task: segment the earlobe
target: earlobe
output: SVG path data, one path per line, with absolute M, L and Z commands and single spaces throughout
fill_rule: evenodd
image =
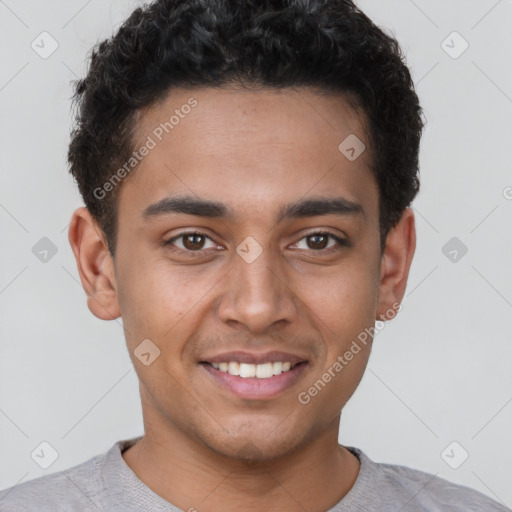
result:
M 386 245 L 381 262 L 381 269 L 379 289 L 379 302 L 377 310 L 377 319 L 382 320 L 393 318 L 396 313 L 396 308 L 392 305 L 400 304 L 404 296 L 410 268 L 416 247 L 416 238 L 414 214 L 411 208 L 406 208 L 399 222 L 389 233 L 386 241 Z
M 86 293 L 88 306 L 91 312 L 97 317 L 104 320 L 113 320 L 120 316 L 113 262 L 103 232 L 86 207 L 81 207 L 73 213 L 68 232 L 68 238 L 75 257 L 82 285 Z

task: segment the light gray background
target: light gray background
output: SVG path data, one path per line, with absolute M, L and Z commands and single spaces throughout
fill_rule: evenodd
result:
M 402 312 L 377 335 L 365 378 L 342 414 L 341 443 L 362 448 L 373 460 L 411 466 L 476 489 L 512 507 L 512 374 L 511 369 L 512 253 L 512 138 L 512 0 L 361 0 L 357 2 L 376 23 L 393 32 L 404 48 L 428 122 L 421 148 L 421 191 L 414 203 L 418 242 Z M 0 488 L 70 467 L 108 449 L 115 441 L 143 433 L 137 379 L 126 350 L 120 322 L 102 322 L 89 313 L 67 237 L 67 226 L 73 209 L 82 204 L 65 162 L 70 125 L 70 81 L 84 74 L 87 52 L 96 41 L 109 35 L 138 2 L 123 0 L 0 1 L 1 65 L 0 73 L 1 149 L 0 225 L 2 233 L 0 275 Z M 45 471 L 29 455 L 45 440 L 59 452 L 56 461 Z M 466 52 L 456 59 L 448 55 L 441 44 L 455 30 L 470 44 Z M 48 59 L 41 58 L 30 46 L 46 30 L 60 45 Z M 42 237 L 50 238 L 58 252 L 46 262 L 40 261 L 31 250 Z M 450 261 L 441 249 L 454 236 L 469 249 L 457 262 Z M 451 442 L 458 442 L 449 461 L 457 461 L 465 449 L 470 457 L 457 469 L 452 469 L 440 455 Z M 457 53 L 462 40 L 451 37 L 445 42 Z

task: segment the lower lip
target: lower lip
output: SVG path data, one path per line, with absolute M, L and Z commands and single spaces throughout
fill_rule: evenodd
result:
M 307 361 L 296 365 L 293 369 L 268 378 L 244 378 L 227 373 L 216 369 L 209 364 L 201 364 L 202 367 L 219 383 L 229 389 L 240 398 L 244 399 L 259 400 L 269 399 L 274 397 L 293 386 L 299 378 L 307 366 Z

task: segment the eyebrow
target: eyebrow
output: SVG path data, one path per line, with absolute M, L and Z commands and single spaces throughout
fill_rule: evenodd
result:
M 235 217 L 232 208 L 225 204 L 215 201 L 200 199 L 190 196 L 177 196 L 173 197 L 167 197 L 145 208 L 142 215 L 145 220 L 168 214 L 183 214 L 211 218 L 231 219 Z M 365 212 L 361 204 L 342 197 L 318 197 L 305 200 L 300 200 L 287 204 L 280 209 L 277 218 L 278 223 L 286 219 L 291 219 L 332 214 L 341 216 L 366 217 Z

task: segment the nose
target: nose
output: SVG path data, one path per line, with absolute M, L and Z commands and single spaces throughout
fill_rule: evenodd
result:
M 223 293 L 218 306 L 218 316 L 224 322 L 236 326 L 241 326 L 253 333 L 263 333 L 272 328 L 281 327 L 294 321 L 298 313 L 298 299 L 293 290 L 290 275 L 291 266 L 286 267 L 286 262 L 279 262 L 276 258 L 272 258 L 270 249 L 266 248 L 255 260 L 249 263 L 237 254 L 234 255 L 234 263 L 225 278 Z

